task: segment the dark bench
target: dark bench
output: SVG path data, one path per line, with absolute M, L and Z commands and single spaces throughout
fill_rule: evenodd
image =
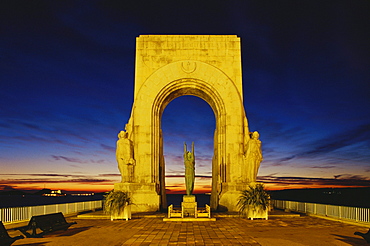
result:
M 43 237 L 44 234 L 54 231 L 61 230 L 66 230 L 72 225 L 77 223 L 75 222 L 68 223 L 65 218 L 63 214 L 64 213 L 59 212 L 59 213 L 48 214 L 44 215 L 32 216 L 27 226 L 15 228 L 16 229 L 21 231 L 25 236 L 29 238 L 32 237 Z M 38 234 L 37 233 L 37 228 L 39 228 L 42 232 Z M 32 230 L 31 234 L 26 231 Z
M 10 237 L 7 231 L 2 222 L 1 220 L 0 223 L 0 246 L 9 246 L 15 241 L 19 239 L 23 239 L 24 237 L 22 235 L 14 237 Z

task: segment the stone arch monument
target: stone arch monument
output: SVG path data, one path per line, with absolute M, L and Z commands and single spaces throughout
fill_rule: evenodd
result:
M 155 211 L 166 206 L 163 147 L 163 141 L 161 129 L 161 118 L 165 108 L 173 99 L 185 95 L 192 95 L 204 99 L 211 107 L 215 115 L 216 123 L 214 138 L 214 154 L 212 164 L 212 182 L 211 207 L 215 209 L 220 206 L 226 208 L 230 211 L 237 211 L 236 203 L 241 191 L 256 180 L 256 168 L 246 156 L 248 143 L 251 139 L 243 103 L 240 40 L 236 35 L 141 35 L 137 38 L 136 56 L 134 101 L 130 118 L 125 128 L 128 139 L 132 141 L 134 163 L 131 182 L 123 182 L 115 184 L 115 190 L 124 190 L 130 192 L 134 203 L 133 211 Z

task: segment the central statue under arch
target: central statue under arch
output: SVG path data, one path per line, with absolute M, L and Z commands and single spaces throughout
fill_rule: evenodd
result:
M 191 195 L 194 189 L 195 173 L 195 158 L 194 145 L 194 141 L 192 144 L 192 151 L 187 151 L 187 146 L 185 142 L 184 145 L 184 155 L 185 175 L 185 179 L 186 191 L 186 195 Z

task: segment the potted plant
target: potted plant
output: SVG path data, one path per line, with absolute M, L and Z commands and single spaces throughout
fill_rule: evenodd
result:
M 105 213 L 110 214 L 111 218 L 111 220 L 116 219 L 127 219 L 125 220 L 131 219 L 131 199 L 128 192 L 111 190 L 106 196 L 105 194 L 104 209 Z
M 248 189 L 242 191 L 240 196 L 238 200 L 237 206 L 239 207 L 239 212 L 241 215 L 251 219 L 258 218 L 263 218 L 268 219 L 268 209 L 270 202 L 270 198 L 268 194 L 264 189 L 263 184 L 259 183 L 253 185 L 249 185 Z

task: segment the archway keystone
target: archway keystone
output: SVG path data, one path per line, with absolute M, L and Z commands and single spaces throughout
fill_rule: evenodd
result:
M 192 95 L 204 99 L 211 107 L 215 115 L 216 123 L 214 138 L 214 154 L 212 166 L 212 183 L 211 206 L 214 210 L 219 206 L 225 207 L 230 211 L 237 211 L 236 203 L 241 191 L 256 179 L 256 173 L 250 173 L 255 169 L 249 166 L 245 158 L 245 147 L 250 138 L 247 120 L 243 105 L 241 66 L 240 39 L 234 35 L 142 35 L 137 38 L 134 104 L 132 108 L 131 116 L 126 127 L 129 139 L 133 142 L 135 165 L 132 183 L 115 183 L 115 190 L 123 190 L 131 192 L 134 204 L 133 211 L 155 211 L 166 206 L 165 195 L 163 144 L 161 128 L 161 117 L 166 106 L 175 98 L 185 95 Z

